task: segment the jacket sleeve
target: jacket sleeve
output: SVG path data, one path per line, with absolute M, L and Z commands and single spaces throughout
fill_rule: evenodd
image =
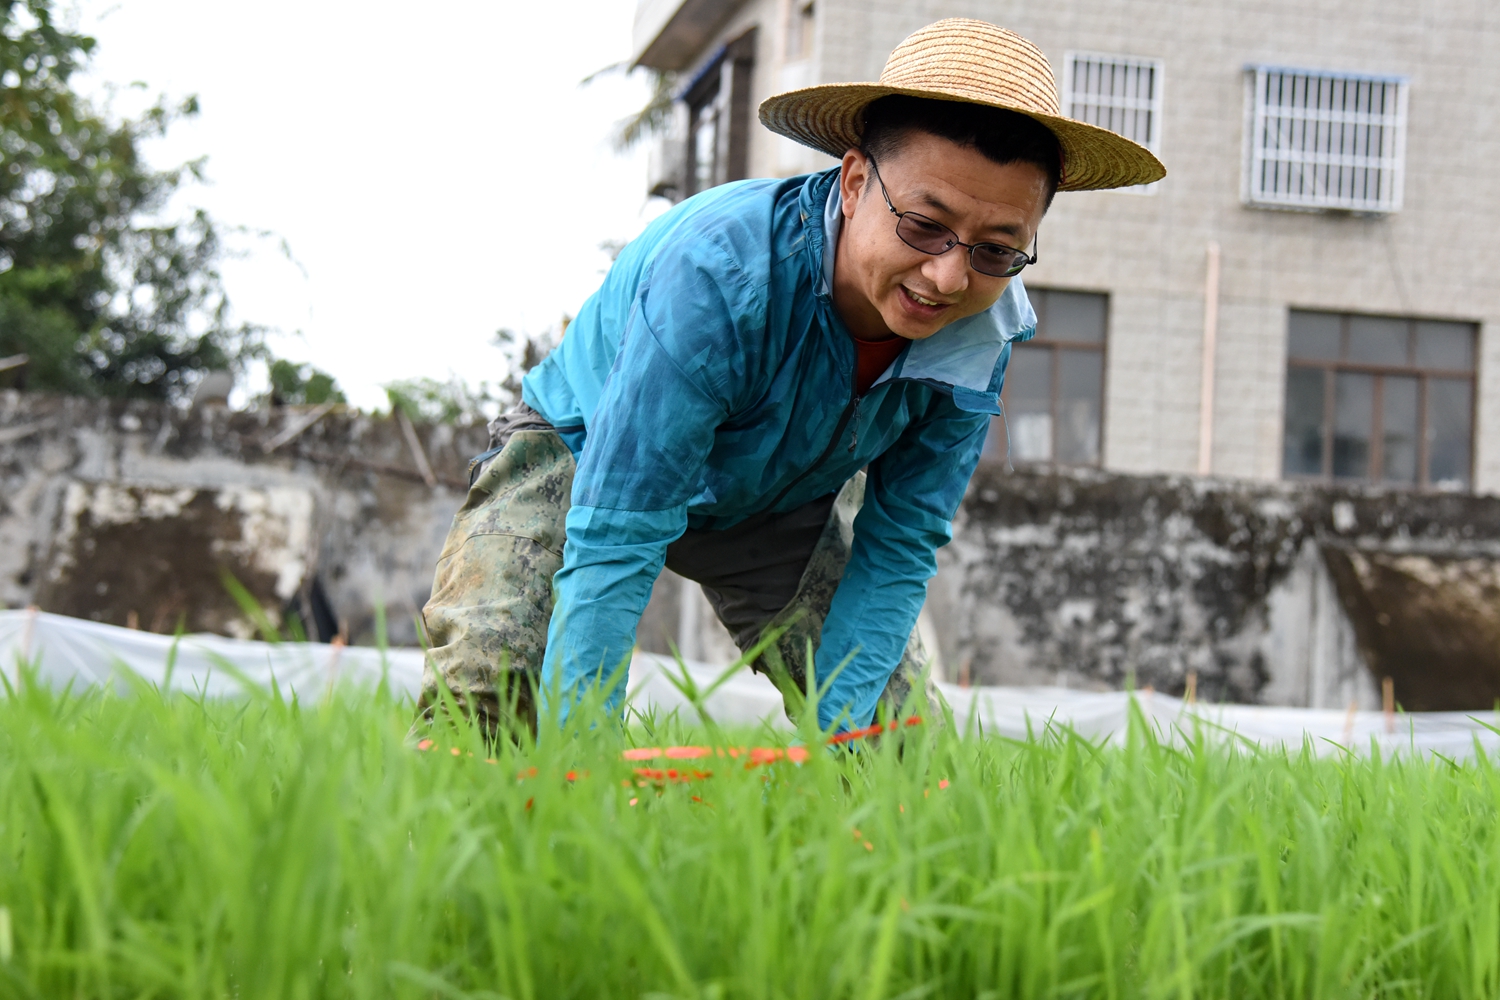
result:
M 560 691 L 562 716 L 586 686 L 610 676 L 631 653 L 639 620 L 664 561 L 666 547 L 686 529 L 688 504 L 700 490 L 704 465 L 718 427 L 733 410 L 745 384 L 743 346 L 748 329 L 763 321 L 764 312 L 746 278 L 723 249 L 708 241 L 691 241 L 662 253 L 643 282 L 627 319 L 613 369 L 606 380 L 580 456 L 567 517 L 563 566 L 554 579 L 554 605 L 543 668 L 543 704 Z M 625 693 L 622 682 L 610 694 L 609 710 L 619 713 Z
M 951 539 L 951 526 L 981 452 L 989 423 L 989 415 L 960 410 L 946 394 L 935 395 L 927 416 L 909 426 L 897 441 L 868 467 L 865 499 L 854 523 L 854 537 L 849 562 L 833 598 L 816 657 L 817 677 L 826 678 L 848 659 L 819 705 L 819 722 L 825 729 L 845 715 L 842 726 L 868 726 L 882 691 L 900 661 L 923 604 L 929 579 L 936 573 L 936 551 Z

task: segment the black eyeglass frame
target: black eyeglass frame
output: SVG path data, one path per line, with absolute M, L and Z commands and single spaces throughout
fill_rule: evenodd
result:
M 861 150 L 870 163 L 888 209 L 897 219 L 896 235 L 906 245 L 919 252 L 933 256 L 940 256 L 957 246 L 966 248 L 969 253 L 969 266 L 977 272 L 992 277 L 1013 277 L 1018 274 L 1027 266 L 1038 262 L 1038 253 L 1028 254 L 1023 250 L 992 242 L 973 244 L 964 243 L 951 228 L 929 217 L 913 212 L 901 212 L 895 209 L 873 156 L 866 151 Z M 901 234 L 900 223 L 905 217 L 912 217 L 944 231 L 949 235 L 948 246 L 939 251 L 928 250 L 914 244 Z M 1018 262 L 1001 274 L 994 274 L 975 265 L 974 253 L 981 248 L 994 248 L 1017 256 Z M 1039 251 L 1039 232 L 1033 238 L 1033 251 Z

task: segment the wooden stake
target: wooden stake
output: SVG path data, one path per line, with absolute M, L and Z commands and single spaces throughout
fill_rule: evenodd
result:
M 269 454 L 297 437 L 310 428 L 340 404 L 333 402 L 324 402 L 291 423 L 284 430 L 261 444 L 262 453 Z
M 1394 683 L 1392 678 L 1387 677 L 1382 680 L 1382 703 L 1385 722 L 1385 730 L 1387 734 L 1395 734 L 1395 710 Z
M 393 406 L 400 428 L 416 463 L 420 474 L 426 484 L 430 487 L 437 485 L 437 480 L 433 472 L 420 440 L 410 419 L 401 407 Z
M 44 420 L 26 424 L 16 425 L 0 429 L 0 445 L 7 444 L 24 439 L 51 426 L 51 420 Z
M 1345 746 L 1351 745 L 1357 716 L 1358 704 L 1356 700 L 1352 700 L 1348 703 L 1342 741 Z
M 1196 703 L 1197 697 L 1197 686 L 1198 676 L 1196 670 L 1189 670 L 1186 677 L 1186 684 L 1185 699 L 1186 703 L 1191 704 Z

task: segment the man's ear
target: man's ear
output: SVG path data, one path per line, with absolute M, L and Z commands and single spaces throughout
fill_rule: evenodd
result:
M 840 183 L 842 203 L 841 208 L 843 216 L 847 219 L 852 219 L 860 198 L 868 182 L 870 170 L 868 159 L 858 149 L 850 148 L 844 155 L 841 165 Z

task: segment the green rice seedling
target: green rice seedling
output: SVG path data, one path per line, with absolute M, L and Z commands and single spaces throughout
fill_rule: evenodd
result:
M 23 671 L 0 699 L 0 997 L 796 998 L 999 997 L 1480 998 L 1500 993 L 1500 782 L 1490 759 L 1457 764 L 1430 757 L 1266 752 L 1193 733 L 1168 741 L 1138 718 L 1121 746 L 1103 746 L 1053 726 L 1020 743 L 920 725 L 849 751 L 810 745 L 806 761 L 759 763 L 727 750 L 775 744 L 773 732 L 703 727 L 648 713 L 625 729 L 582 709 L 536 738 L 491 747 L 461 721 L 436 727 L 424 752 L 406 740 L 413 707 L 384 691 L 340 690 L 313 703 L 251 689 L 238 699 L 210 699 L 131 684 L 120 694 L 51 691 Z M 636 745 L 704 744 L 709 754 L 645 767 L 621 754 Z

